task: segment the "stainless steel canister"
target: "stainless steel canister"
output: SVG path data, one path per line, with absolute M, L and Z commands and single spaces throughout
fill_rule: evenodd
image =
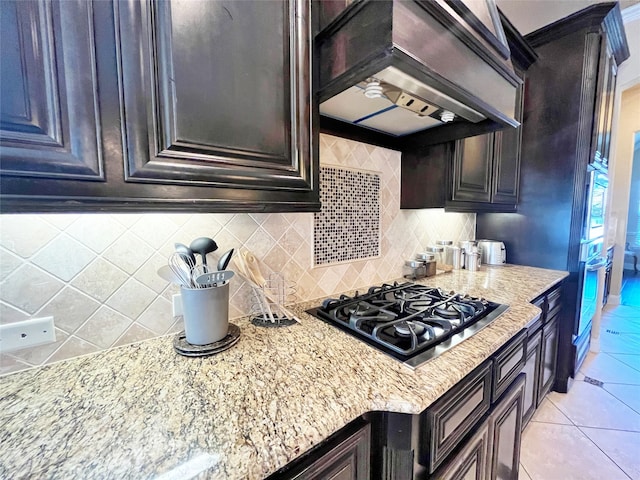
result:
M 468 256 L 473 250 L 473 248 L 477 246 L 476 240 L 468 240 L 466 241 L 460 241 L 459 245 L 462 250 L 462 268 L 467 268 L 468 260 L 467 261 Z
M 426 252 L 431 253 L 435 256 L 435 259 L 437 263 L 442 264 L 444 263 L 444 247 L 441 245 L 434 245 L 426 247 Z
M 451 261 L 450 265 L 452 265 L 454 269 L 461 269 L 463 265 L 463 252 L 461 248 L 456 246 L 449 246 L 445 252 L 446 260 L 445 260 L 449 265 L 449 260 Z
M 472 251 L 465 254 L 465 268 L 471 271 L 475 271 L 479 270 L 480 266 L 480 258 L 481 254 L 478 251 L 477 247 L 473 247 Z
M 426 277 L 426 267 L 423 261 L 417 260 L 406 260 L 403 270 L 403 277 L 414 280 Z

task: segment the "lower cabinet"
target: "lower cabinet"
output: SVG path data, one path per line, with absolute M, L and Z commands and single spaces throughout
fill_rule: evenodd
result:
M 286 468 L 268 477 L 270 480 L 282 479 L 293 480 L 370 480 L 370 448 L 371 428 L 369 424 L 360 425 L 357 421 L 351 428 L 347 427 L 346 431 L 342 431 L 331 437 L 323 444 L 308 454 L 306 458 L 297 461 L 294 468 Z
M 555 376 L 557 358 L 558 338 L 557 319 L 553 318 L 544 326 L 543 331 L 540 374 L 538 378 L 539 383 L 538 388 L 538 405 L 550 390 L 554 382 Z
M 521 372 L 525 374 L 525 384 L 523 398 L 523 426 L 526 425 L 533 415 L 538 405 L 538 379 L 540 375 L 540 363 L 542 343 L 542 330 L 540 329 L 528 338 L 527 347 L 527 356 L 525 365 Z
M 532 303 L 542 310 L 541 316 L 530 323 L 527 330 L 526 361 L 521 371 L 525 376 L 525 381 L 523 401 L 523 417 L 522 428 L 526 426 L 537 408 L 542 402 L 547 394 L 553 387 L 556 375 L 558 348 L 558 321 L 560 313 L 562 292 L 561 287 L 554 287 Z
M 475 431 L 459 450 L 437 471 L 429 478 L 440 480 L 517 480 L 519 463 L 521 428 L 525 379 L 525 374 L 520 374 L 494 406 L 488 417 L 477 427 Z
M 434 478 L 442 480 L 485 480 L 487 477 L 487 471 L 489 448 L 489 420 L 487 419 L 482 423 L 460 451 L 438 471 L 434 474 Z
M 525 376 L 521 373 L 495 407 L 489 419 L 490 447 L 491 456 L 489 466 L 488 480 L 514 480 L 518 478 L 523 408 L 522 401 L 524 390 Z

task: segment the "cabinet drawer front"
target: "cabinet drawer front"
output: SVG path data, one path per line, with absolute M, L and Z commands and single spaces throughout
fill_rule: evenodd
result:
M 529 337 L 530 337 L 542 327 L 543 321 L 543 315 L 541 314 L 528 323 L 525 327 L 527 330 Z
M 523 330 L 505 347 L 496 355 L 496 359 L 493 366 L 493 378 L 492 401 L 495 401 L 513 381 L 521 371 L 524 366 L 526 360 L 525 355 L 526 330 Z
M 547 300 L 548 304 L 547 311 L 550 312 L 561 305 L 561 287 L 558 288 L 551 292 L 547 296 Z
M 465 446 L 442 466 L 432 477 L 439 480 L 485 480 L 487 471 L 487 457 L 489 453 L 489 436 L 488 422 L 486 419 L 478 428 L 471 438 L 467 440 Z
M 559 304 L 552 310 L 550 310 L 547 316 L 545 324 L 546 323 L 548 323 L 556 319 L 557 319 L 561 309 L 561 305 Z
M 463 436 L 471 430 L 478 419 L 489 409 L 490 403 L 491 381 L 491 362 L 488 362 L 458 384 L 428 409 L 426 431 L 429 438 L 429 455 L 428 462 L 430 474 L 434 472 Z

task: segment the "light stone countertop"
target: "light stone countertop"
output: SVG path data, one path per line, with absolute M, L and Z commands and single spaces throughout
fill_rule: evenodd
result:
M 274 472 L 362 414 L 375 409 L 418 414 L 470 372 L 540 313 L 529 302 L 566 276 L 564 272 L 516 266 L 484 267 L 478 272 L 456 271 L 425 279 L 421 283 L 470 294 L 510 305 L 509 310 L 473 337 L 413 371 L 388 356 L 332 326 L 303 312 L 320 303 L 319 299 L 295 306 L 302 323 L 287 328 L 258 328 L 245 319 L 232 321 L 242 329 L 239 343 L 229 350 L 209 358 L 187 358 L 174 353 L 171 336 L 158 338 L 0 378 L 0 478 L 122 479 L 129 478 L 188 478 L 201 471 L 197 478 L 224 479 L 260 479 Z

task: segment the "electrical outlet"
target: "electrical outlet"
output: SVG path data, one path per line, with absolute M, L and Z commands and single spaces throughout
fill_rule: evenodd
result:
M 179 294 L 174 294 L 172 298 L 173 317 L 174 316 L 182 316 L 183 314 L 183 309 L 181 295 Z
M 55 342 L 56 340 L 53 315 L 48 317 L 35 318 L 3 325 L 0 325 L 0 351 L 5 352 L 9 352 L 29 347 Z

